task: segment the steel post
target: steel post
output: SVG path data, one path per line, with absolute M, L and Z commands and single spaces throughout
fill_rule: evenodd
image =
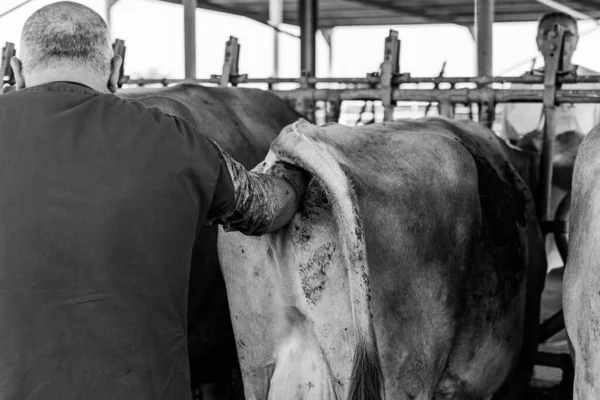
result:
M 279 77 L 279 33 L 278 29 L 280 25 L 283 21 L 283 0 L 269 0 L 269 20 L 272 26 L 273 26 L 277 29 L 273 29 L 273 69 L 272 76 L 276 78 Z
M 544 57 L 545 66 L 543 106 L 544 114 L 544 120 L 542 150 L 541 154 L 538 196 L 537 200 L 539 220 L 543 222 L 550 220 L 550 204 L 553 168 L 552 162 L 554 142 L 556 134 L 556 125 L 557 85 L 556 77 L 558 72 L 562 69 L 562 54 L 564 29 L 561 25 L 556 25 L 554 30 L 549 33 L 551 40 L 547 41 L 541 50 Z
M 301 75 L 313 77 L 316 71 L 316 37 L 318 13 L 318 0 L 298 0 L 298 7 L 299 24 L 301 29 Z
M 495 7 L 495 0 L 475 0 L 475 26 L 477 49 L 477 76 L 492 76 L 493 62 L 493 27 Z
M 197 4 L 197 0 L 182 0 L 184 8 L 184 37 L 185 59 L 185 79 L 196 79 L 196 20 L 195 15 Z

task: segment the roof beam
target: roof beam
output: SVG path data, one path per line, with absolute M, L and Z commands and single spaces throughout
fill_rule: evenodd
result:
M 198 0 L 198 7 L 214 11 L 222 12 L 235 15 L 244 16 L 259 22 L 266 24 L 268 20 L 268 16 L 266 12 L 263 16 L 262 14 L 248 11 L 239 11 L 232 7 L 225 6 L 221 5 L 217 5 L 212 3 L 208 0 Z
M 198 0 L 198 8 L 206 9 L 208 10 L 226 13 L 228 14 L 246 17 L 261 23 L 266 24 L 267 22 L 267 15 L 262 16 L 262 15 L 250 12 L 246 12 L 237 10 L 233 8 L 228 7 L 214 4 L 206 0 Z M 160 0 L 162 1 L 180 5 L 182 4 L 182 0 Z
M 573 9 L 557 1 L 551 0 L 534 0 L 539 3 L 543 4 L 555 10 L 568 14 L 577 19 L 592 20 L 598 24 L 599 22 L 594 18 L 586 14 Z
M 578 5 L 589 10 L 590 11 L 597 11 L 599 6 L 598 2 L 594 0 L 570 0 L 570 3 L 573 3 Z
M 34 0 L 27 0 L 23 1 L 19 4 L 0 14 L 0 18 L 1 18 L 19 9 L 29 3 L 33 1 Z
M 106 9 L 106 22 L 109 29 L 110 31 L 111 27 L 111 11 L 112 7 L 120 0 L 106 0 L 106 5 L 105 3 Z
M 398 5 L 395 1 L 385 0 L 348 0 L 352 2 L 357 2 L 367 6 L 372 5 L 382 8 L 399 12 L 404 14 L 422 18 L 433 22 L 447 24 L 456 24 L 452 19 L 443 17 L 438 17 L 430 14 L 426 12 L 424 8 L 421 7 L 417 8 L 408 8 L 404 6 Z
M 275 30 L 290 37 L 299 38 L 299 36 L 277 27 L 270 23 L 266 14 L 263 16 L 260 14 L 247 11 L 239 11 L 233 8 L 228 7 L 220 5 L 213 4 L 206 0 L 198 0 L 198 8 L 205 9 L 213 11 L 226 13 L 232 15 L 240 16 L 248 18 L 260 23 L 266 25 Z M 160 0 L 162 1 L 182 5 L 182 0 Z

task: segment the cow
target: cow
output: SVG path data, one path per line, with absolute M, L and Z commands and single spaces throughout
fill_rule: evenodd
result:
M 583 133 L 575 131 L 566 131 L 558 134 L 555 138 L 552 162 L 553 170 L 550 204 L 550 218 L 553 219 L 560 204 L 564 200 L 571 189 L 571 184 L 576 156 L 579 148 L 585 136 Z M 527 134 L 514 144 L 519 148 L 531 155 L 533 168 L 530 182 L 532 191 L 537 194 L 538 186 L 540 160 L 542 145 L 542 132 L 537 130 Z M 556 243 L 553 235 L 548 235 L 546 241 L 546 246 L 548 258 L 548 266 L 550 270 L 564 265 L 564 261 L 557 250 Z
M 256 89 L 240 88 L 205 87 L 191 84 L 181 84 L 171 87 L 153 89 L 147 88 L 134 88 L 117 91 L 118 96 L 142 103 L 148 107 L 155 107 L 168 114 L 182 118 L 198 127 L 249 170 L 264 159 L 271 143 L 283 128 L 296 120 L 299 116 L 287 103 L 270 93 Z M 199 233 L 193 251 L 190 274 L 188 310 L 188 342 L 192 383 L 194 389 L 208 382 L 221 382 L 217 387 L 219 398 L 239 398 L 241 387 L 236 394 L 230 385 L 232 373 L 239 368 L 224 284 L 218 261 L 217 250 L 217 230 L 214 226 L 203 228 Z M 232 394 L 222 393 L 230 390 Z
M 598 197 L 600 186 L 598 179 L 600 172 L 600 125 L 591 130 L 581 144 L 575 163 L 572 188 L 569 235 L 569 255 L 563 279 L 563 308 L 567 333 L 572 345 L 571 349 L 575 367 L 573 399 L 578 400 L 600 399 L 600 275 L 598 265 L 600 258 L 600 251 L 598 245 L 600 241 L 600 217 Z
M 530 380 L 537 343 L 540 299 L 546 268 L 544 245 L 530 191 L 511 165 L 508 153 L 494 133 L 472 122 L 430 118 L 348 127 L 332 123 L 319 127 L 302 120 L 285 128 L 272 145 L 266 158 L 255 171 L 277 174 L 276 159 L 297 165 L 313 174 L 302 204 L 292 222 L 276 232 L 257 238 L 220 230 L 218 246 L 247 399 L 352 399 L 463 399 L 518 398 Z

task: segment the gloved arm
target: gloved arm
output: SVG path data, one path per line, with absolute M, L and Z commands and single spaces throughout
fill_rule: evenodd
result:
M 270 232 L 276 231 L 291 221 L 298 209 L 311 176 L 303 170 L 287 163 L 276 163 L 271 170 L 271 174 L 263 174 L 249 171 L 215 145 L 221 158 L 226 165 L 234 186 L 235 198 L 231 206 L 220 215 L 207 220 L 208 224 L 217 223 L 223 225 L 225 231 L 239 231 L 247 235 L 258 236 Z

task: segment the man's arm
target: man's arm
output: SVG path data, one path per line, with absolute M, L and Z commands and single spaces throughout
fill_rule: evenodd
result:
M 222 206 L 210 211 L 207 217 L 207 224 L 217 223 L 222 225 L 226 231 L 239 231 L 244 234 L 256 236 L 275 231 L 284 226 L 292 220 L 300 205 L 311 176 L 303 170 L 287 163 L 277 163 L 271 170 L 272 175 L 262 174 L 246 170 L 243 166 L 220 149 L 218 145 L 211 141 L 215 147 L 221 160 L 226 166 L 226 172 L 233 186 L 234 198 L 224 207 Z

